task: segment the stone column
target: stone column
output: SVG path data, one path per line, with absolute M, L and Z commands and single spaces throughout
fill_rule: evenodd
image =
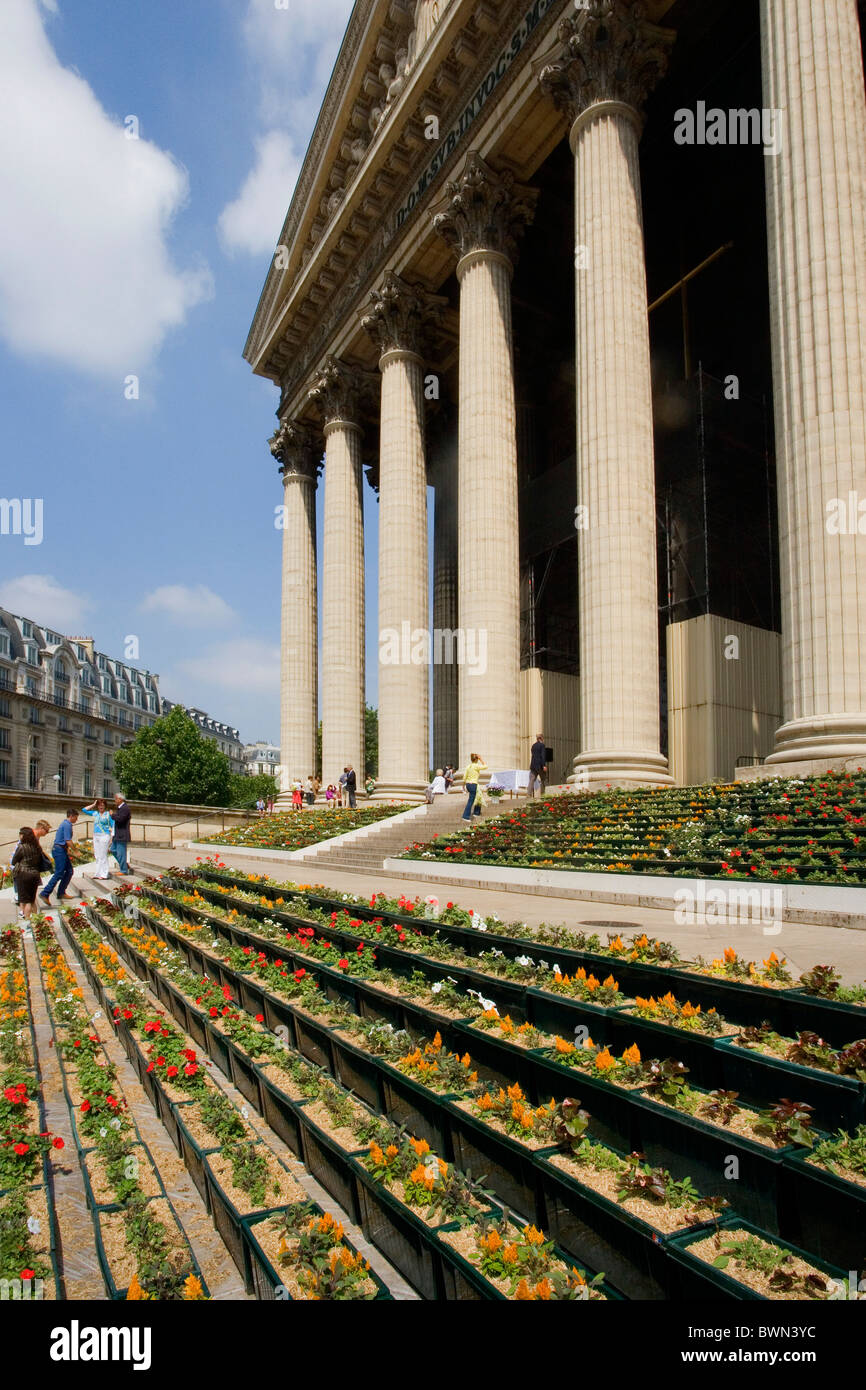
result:
M 779 152 L 766 158 L 771 317 L 780 546 L 783 724 L 776 734 L 776 749 L 766 761 L 773 773 L 807 774 L 835 767 L 866 765 L 866 341 L 866 103 L 856 0 L 760 0 L 765 106 L 778 113 Z
M 380 351 L 381 395 L 379 479 L 379 640 L 378 707 L 379 764 L 376 797 L 421 801 L 429 770 L 429 695 L 430 653 L 427 513 L 422 341 L 423 326 L 438 302 L 389 271 L 381 290 L 373 291 L 370 309 L 361 322 Z
M 435 487 L 433 581 L 433 617 L 434 635 L 439 634 L 440 656 L 445 655 L 445 634 L 453 632 L 458 625 L 457 582 L 457 421 L 453 419 L 453 433 L 449 432 L 450 419 L 446 418 L 433 458 L 434 468 L 433 479 Z M 455 663 L 439 659 L 433 662 L 433 768 L 444 767 L 449 762 L 457 769 L 460 748 L 458 714 L 458 669 Z
M 345 765 L 351 764 L 355 769 L 359 790 L 364 788 L 364 704 L 365 690 L 364 553 L 360 413 L 361 373 L 329 356 L 308 394 L 323 416 L 325 445 L 322 610 L 322 669 L 321 673 L 322 749 L 322 776 L 324 784 L 337 781 Z
M 316 497 L 317 460 L 311 431 L 299 422 L 285 421 L 269 442 L 272 454 L 279 461 L 284 490 L 281 631 L 280 720 L 281 771 L 279 809 L 291 804 L 291 784 L 295 777 L 305 778 L 316 771 L 317 680 L 318 634 L 317 630 Z
M 472 752 L 480 754 L 491 769 L 507 769 L 519 766 L 519 668 L 520 646 L 518 495 L 510 282 L 520 233 L 533 216 L 537 192 L 516 184 L 511 172 L 495 173 L 475 151 L 469 153 L 457 181 L 447 183 L 445 197 L 434 212 L 434 227 L 458 254 L 457 275 L 460 286 L 458 473 L 459 760 L 463 766 Z
M 671 783 L 659 737 L 658 598 L 653 425 L 646 284 L 638 149 L 643 101 L 664 71 L 671 33 L 643 21 L 644 6 L 624 0 L 592 0 L 587 10 L 560 23 L 560 48 L 536 67 L 541 85 L 568 116 L 575 167 L 575 226 L 577 427 L 581 749 L 569 780 L 580 785 L 634 786 Z

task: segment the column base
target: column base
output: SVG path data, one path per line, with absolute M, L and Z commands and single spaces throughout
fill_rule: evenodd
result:
M 650 787 L 665 787 L 675 785 L 675 779 L 669 774 L 667 759 L 658 753 L 635 754 L 622 754 L 603 752 L 582 753 L 574 759 L 572 771 L 567 780 L 569 787 L 574 791 L 589 790 L 596 791 L 608 788 L 635 789 Z
M 803 776 L 816 775 L 829 770 L 853 771 L 866 766 L 866 713 L 843 714 L 788 721 L 776 731 L 774 752 L 766 758 L 764 765 L 768 770 L 767 776 Z
M 426 782 L 393 782 L 389 783 L 377 783 L 370 800 L 375 802 L 396 801 L 418 804 L 425 800 Z

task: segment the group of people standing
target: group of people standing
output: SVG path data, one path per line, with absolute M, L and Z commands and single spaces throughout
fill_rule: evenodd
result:
M 74 808 L 69 810 L 57 828 L 52 849 L 53 862 L 43 851 L 40 842 L 50 829 L 48 822 L 40 819 L 34 827 L 24 826 L 19 831 L 19 840 L 11 860 L 14 887 L 21 917 L 30 918 L 37 898 L 48 907 L 52 893 L 56 888 L 58 901 L 65 900 L 74 869 L 69 847 L 74 837 L 74 827 L 80 813 Z M 133 872 L 128 863 L 128 847 L 130 840 L 131 809 L 122 794 L 118 793 L 110 810 L 105 800 L 100 798 L 82 809 L 84 814 L 93 817 L 93 846 L 96 865 L 94 877 L 107 880 L 111 876 L 109 853 L 116 859 L 120 877 Z M 51 878 L 39 892 L 43 872 L 51 872 Z
M 462 818 L 468 822 L 474 814 L 480 816 L 485 796 L 480 780 L 481 774 L 487 767 L 480 755 L 473 752 L 463 774 L 464 789 L 467 793 L 467 799 Z M 542 733 L 538 733 L 531 749 L 527 794 L 534 797 L 536 784 L 540 784 L 542 797 L 546 789 L 548 776 L 547 750 Z M 436 795 L 449 791 L 454 778 L 450 765 L 444 771 L 439 768 L 427 791 L 427 801 L 432 803 Z

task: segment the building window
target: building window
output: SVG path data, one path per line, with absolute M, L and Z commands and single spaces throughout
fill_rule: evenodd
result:
M 43 722 L 39 709 L 31 705 L 29 717 L 31 723 L 36 724 Z
M 11 718 L 11 709 L 9 699 L 6 697 L 0 697 L 0 716 L 8 718 Z
M 31 757 L 29 761 L 29 790 L 37 790 L 40 776 L 40 765 L 38 759 Z
M 10 767 L 10 763 L 5 760 L 0 760 L 0 787 L 7 787 L 11 786 Z
M 90 797 L 92 794 L 92 779 L 91 770 L 85 767 L 83 781 L 83 792 L 85 797 Z
M 66 764 L 58 764 L 57 792 L 62 793 L 66 793 L 68 789 L 67 782 L 68 769 Z
M 4 631 L 0 631 L 0 655 L 9 656 L 10 654 L 10 640 L 8 632 Z
M 36 645 L 28 642 L 25 646 L 25 659 L 30 665 L 35 666 L 39 665 L 38 658 L 38 649 Z
M 101 703 L 101 716 L 103 719 L 110 720 L 113 718 L 111 707 L 105 703 Z
M 68 743 L 64 742 L 61 742 L 60 747 L 60 756 L 68 756 L 69 748 Z
M 10 737 L 10 730 L 4 727 L 0 727 L 0 749 L 8 750 L 11 748 Z
M 104 731 L 103 740 L 104 744 L 109 746 L 113 746 L 113 736 L 110 731 Z
M 85 760 L 88 764 L 93 761 L 93 750 L 90 746 L 85 749 Z
M 22 632 L 24 637 L 27 638 L 32 637 L 32 624 L 27 620 L 22 620 Z
M 104 771 L 111 771 L 113 768 L 113 762 L 111 754 L 104 754 L 103 765 Z
M 69 731 L 69 722 L 66 716 L 58 716 L 58 730 L 63 731 Z
M 103 797 L 107 798 L 113 796 L 112 787 L 112 780 L 109 778 L 103 778 Z

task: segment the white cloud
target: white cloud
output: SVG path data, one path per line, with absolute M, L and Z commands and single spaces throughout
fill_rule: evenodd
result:
M 258 86 L 258 115 L 265 132 L 256 137 L 254 162 L 236 198 L 225 207 L 219 218 L 219 231 L 226 250 L 260 254 L 273 251 L 300 170 L 301 152 L 308 144 L 335 61 L 352 6 L 352 0 L 290 0 L 288 9 L 278 9 L 272 0 L 248 0 L 242 24 L 243 39 L 252 60 Z
M 79 630 L 93 604 L 89 599 L 63 587 L 53 576 L 42 574 L 32 574 L 17 577 L 0 585 L 0 606 L 21 617 L 28 618 L 68 634 Z
M 183 688 L 215 686 L 224 691 L 241 691 L 254 694 L 272 696 L 279 692 L 280 654 L 279 645 L 252 638 L 245 638 L 236 640 L 211 644 L 195 656 L 178 662 L 175 670 L 182 679 Z
M 39 0 L 2 0 L 0 7 L 0 75 L 4 112 L 0 128 L 0 165 L 3 169 L 3 216 L 0 222 L 0 335 L 20 355 L 59 360 L 89 373 L 123 375 L 138 371 L 152 359 L 167 332 L 183 322 L 190 309 L 211 294 L 211 277 L 205 267 L 183 270 L 174 265 L 166 241 L 172 221 L 188 197 L 188 176 L 169 154 L 145 139 L 128 139 L 121 116 L 109 116 L 84 78 L 60 64 L 43 28 Z M 56 0 L 40 0 L 44 7 L 55 13 Z
M 202 583 L 196 586 L 176 585 L 161 586 L 146 596 L 140 605 L 141 611 L 163 614 L 178 623 L 194 627 L 223 625 L 236 622 L 236 615 L 231 607 L 218 595 Z
M 289 137 L 279 131 L 272 131 L 255 141 L 256 159 L 236 199 L 225 207 L 219 217 L 219 232 L 224 245 L 231 252 L 241 250 L 255 255 L 273 252 L 300 168 L 300 160 Z

